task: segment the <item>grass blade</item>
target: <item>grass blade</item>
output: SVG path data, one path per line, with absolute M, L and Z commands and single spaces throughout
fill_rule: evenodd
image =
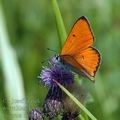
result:
M 1 61 L 2 65 L 3 73 L 5 79 L 4 80 L 4 86 L 7 100 L 8 108 L 10 112 L 10 119 L 15 120 L 20 120 L 24 118 L 25 119 L 25 110 L 21 109 L 19 111 L 19 108 L 25 108 L 25 100 L 24 102 L 20 102 L 20 101 L 21 100 L 25 99 L 25 95 L 24 90 L 23 81 L 19 65 L 18 64 L 17 58 L 14 50 L 10 44 L 9 39 L 9 37 L 7 33 L 5 20 L 3 10 L 1 5 L 0 8 L 0 49 Z M 17 108 L 17 110 L 13 109 L 10 108 L 15 107 Z M 19 101 L 19 103 L 17 102 L 15 105 L 14 101 L 18 101 Z M 7 114 L 9 113 L 4 113 Z M 12 105 L 11 103 L 12 101 Z M 22 116 L 23 118 L 21 118 Z
M 90 112 L 91 111 L 86 110 L 88 109 L 82 105 L 81 102 L 78 101 L 69 91 L 56 81 L 55 81 L 60 88 L 74 101 L 80 108 L 83 112 L 85 112 L 92 120 L 96 120 L 98 119 L 94 117 Z
M 60 47 L 62 48 L 62 46 L 65 40 L 67 35 L 66 32 L 65 28 L 62 17 L 60 11 L 59 7 L 56 0 L 52 0 L 52 3 L 54 12 L 56 19 L 57 27 L 60 39 L 59 40 Z

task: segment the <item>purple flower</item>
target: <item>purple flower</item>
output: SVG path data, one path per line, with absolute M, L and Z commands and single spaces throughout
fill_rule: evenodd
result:
M 46 116 L 50 119 L 51 119 L 57 116 L 62 113 L 63 109 L 63 105 L 61 101 L 56 100 L 52 99 L 46 99 L 45 103 L 44 104 L 44 112 Z
M 60 86 L 51 86 L 45 99 L 44 105 L 43 106 L 45 115 L 50 119 L 54 118 L 55 117 L 61 113 L 62 113 L 63 109 L 63 91 L 58 87 Z
M 35 109 L 32 110 L 29 115 L 29 120 L 44 120 L 44 115 L 40 109 L 35 108 Z
M 55 80 L 61 84 L 63 85 L 67 85 L 73 83 L 74 76 L 70 69 L 66 66 L 61 64 L 53 64 L 55 65 L 51 65 L 49 68 L 45 67 L 43 69 L 39 77 L 40 78 L 41 78 L 44 84 L 50 87 L 52 86 L 56 86 L 57 84 L 53 81 Z

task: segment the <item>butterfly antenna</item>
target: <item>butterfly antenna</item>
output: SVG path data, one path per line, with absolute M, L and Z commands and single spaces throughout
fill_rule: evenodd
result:
M 47 48 L 47 50 L 57 53 L 58 52 L 52 49 L 48 48 Z
M 50 60 L 48 59 L 41 61 L 41 65 L 42 64 L 46 63 Z
M 49 48 L 46 48 L 48 50 L 56 53 L 58 52 L 54 50 Z M 41 62 L 41 64 L 43 64 L 47 62 L 48 61 L 50 60 L 48 59 Z

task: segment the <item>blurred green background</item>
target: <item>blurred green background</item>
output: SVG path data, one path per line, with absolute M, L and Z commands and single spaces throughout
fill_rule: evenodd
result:
M 50 48 L 55 50 L 59 52 L 59 39 L 56 26 L 56 23 L 51 0 L 1 0 L 0 5 L 2 12 L 1 18 L 5 17 L 4 18 L 6 33 L 2 28 L 0 31 L 0 36 L 8 36 L 8 40 L 9 45 L 14 51 L 17 67 L 13 70 L 19 69 L 19 76 L 22 78 L 18 80 L 20 82 L 21 98 L 25 99 L 29 105 L 27 110 L 37 107 L 42 106 L 45 97 L 47 93 L 47 88 L 40 84 L 37 78 L 42 68 L 43 64 L 40 62 L 45 61 L 55 54 L 45 49 Z M 70 30 L 75 21 L 81 16 L 86 16 L 90 22 L 93 29 L 96 40 L 94 45 L 100 52 L 102 56 L 102 63 L 99 71 L 96 76 L 96 83 L 94 84 L 89 81 L 85 81 L 84 87 L 91 93 L 94 99 L 94 102 L 88 104 L 87 107 L 98 120 L 120 120 L 120 0 L 62 0 L 58 0 L 59 7 L 63 18 L 67 33 L 69 33 Z M 15 67 L 10 62 L 11 57 L 4 51 L 10 48 L 4 47 L 4 50 L 1 50 L 2 44 L 0 43 L 0 78 L 0 120 L 9 120 L 10 109 L 6 109 L 10 104 L 8 100 L 12 93 L 14 99 L 15 92 L 17 95 L 17 88 L 19 87 L 19 83 L 13 81 L 9 83 L 9 74 L 5 74 L 7 70 L 14 74 L 10 76 L 15 76 L 14 72 L 12 72 L 12 68 Z M 4 69 L 6 62 L 5 63 L 6 58 L 11 66 Z M 12 91 L 9 87 L 14 88 L 12 87 L 17 86 L 16 91 Z M 3 53 L 9 56 L 4 57 Z M 17 120 L 17 116 L 15 119 Z

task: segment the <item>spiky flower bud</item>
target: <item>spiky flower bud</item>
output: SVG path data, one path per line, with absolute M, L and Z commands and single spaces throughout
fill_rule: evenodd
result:
M 67 112 L 63 114 L 62 120 L 75 120 L 76 118 L 79 114 L 78 112 L 70 113 L 72 112 Z
M 29 120 L 44 120 L 44 115 L 40 109 L 35 108 L 35 109 L 32 110 L 29 115 Z
M 46 116 L 50 119 L 54 118 L 55 117 L 60 114 L 61 114 L 62 110 L 63 110 L 63 106 L 61 101 L 49 99 L 47 99 L 44 105 L 44 111 Z
M 76 116 L 77 118 L 80 113 L 80 108 L 67 96 L 65 96 L 63 100 L 63 103 L 65 111 L 63 115 L 63 116 L 62 120 L 75 120 Z M 87 95 L 86 92 L 83 87 L 78 85 L 79 84 L 74 83 L 70 85 L 66 88 L 80 101 L 80 102 L 84 104 L 85 103 L 86 95 Z
M 45 101 L 44 106 L 43 105 L 45 115 L 50 119 L 51 119 L 62 113 L 63 109 L 63 105 L 62 101 L 63 97 L 63 93 L 61 89 L 57 86 L 52 86 L 54 87 L 51 87 L 46 97 Z

